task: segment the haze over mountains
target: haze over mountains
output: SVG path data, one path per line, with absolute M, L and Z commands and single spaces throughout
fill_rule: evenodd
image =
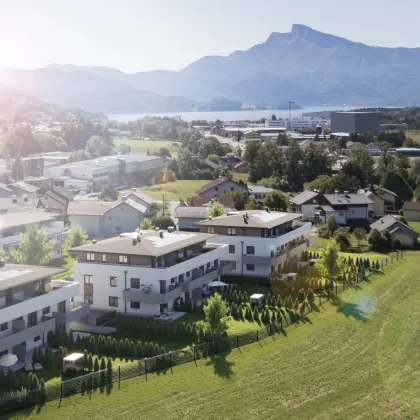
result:
M 420 82 L 418 71 L 420 60 L 420 49 L 373 47 L 316 31 L 303 25 L 293 25 L 291 33 L 272 33 L 266 41 L 245 51 L 237 51 L 226 57 L 217 56 L 203 57 L 178 72 L 161 70 L 128 74 L 112 68 L 52 64 L 46 68 L 33 70 L 1 69 L 0 76 L 3 83 L 26 92 L 43 100 L 72 108 L 76 107 L 105 112 L 146 112 L 187 111 L 195 107 L 198 101 L 204 109 L 209 109 L 207 102 L 215 98 L 226 98 L 235 102 L 217 100 L 211 103 L 233 109 L 243 104 L 271 104 L 291 99 L 303 105 L 341 104 L 392 105 L 411 105 L 420 103 Z

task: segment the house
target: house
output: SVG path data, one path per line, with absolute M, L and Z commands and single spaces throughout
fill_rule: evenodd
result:
M 125 314 L 152 316 L 172 310 L 175 300 L 181 299 L 202 300 L 202 287 L 212 281 L 218 280 L 221 274 L 225 274 L 234 268 L 234 264 L 223 261 L 227 254 L 227 246 L 213 242 L 215 235 L 189 232 L 169 231 L 140 231 L 124 234 L 117 237 L 78 247 L 69 251 L 77 260 L 74 265 L 75 278 L 84 280 L 84 291 L 75 300 L 79 302 L 90 302 L 92 309 L 113 310 Z
M 232 197 L 224 195 L 216 198 L 211 198 L 207 196 L 199 197 L 188 198 L 186 201 L 186 205 L 188 206 L 199 207 L 211 207 L 214 203 L 216 201 L 220 203 L 223 207 L 228 208 L 234 208 L 234 201 Z
M 181 231 L 198 231 L 200 230 L 196 223 L 204 220 L 208 218 L 208 213 L 211 207 L 209 206 L 199 206 L 195 207 L 189 206 L 178 206 L 175 210 L 175 217 L 178 221 L 178 229 Z M 235 211 L 231 208 L 225 208 L 225 211 L 228 212 Z
M 406 201 L 404 204 L 403 208 L 403 212 L 404 218 L 408 221 L 410 221 L 415 222 L 420 221 L 420 203 L 418 202 L 410 202 Z
M 370 226 L 371 230 L 375 229 L 382 233 L 385 231 L 389 232 L 394 242 L 399 241 L 402 247 L 407 248 L 413 248 L 417 243 L 418 237 L 418 233 L 395 217 L 391 215 L 387 215 L 373 223 Z
M 73 199 L 73 194 L 64 188 L 59 186 L 52 189 L 48 191 L 43 195 L 39 199 L 40 204 L 47 210 L 53 212 L 63 214 L 67 214 L 68 203 Z
M 250 169 L 250 167 L 248 163 L 244 161 L 242 161 L 234 166 L 234 171 L 240 173 L 248 173 Z
M 301 212 L 306 219 L 325 222 L 331 215 L 335 216 L 337 224 L 355 227 L 368 227 L 369 223 L 369 208 L 373 203 L 371 199 L 364 194 L 351 194 L 346 191 L 343 193 L 335 192 L 335 194 L 323 194 L 313 191 L 306 191 L 297 195 L 290 200 L 295 210 Z
M 249 195 L 255 197 L 257 201 L 262 202 L 264 201 L 265 197 L 269 194 L 274 191 L 274 189 L 265 187 L 260 185 L 254 185 L 250 187 L 248 187 L 248 189 Z
M 238 211 L 227 213 L 226 215 L 205 220 L 197 223 L 201 233 L 216 234 L 215 242 L 228 245 L 228 256 L 224 259 L 236 262 L 236 267 L 230 274 L 268 277 L 272 271 L 278 271 L 280 265 L 290 260 L 298 261 L 301 254 L 309 244 L 307 236 L 312 229 L 312 223 L 301 223 L 302 214 L 279 212 L 274 212 L 262 210 L 254 210 L 250 211 Z
M 200 197 L 203 196 L 217 197 L 222 195 L 226 192 L 236 191 L 241 192 L 248 193 L 247 188 L 243 185 L 236 182 L 226 177 L 221 177 L 201 187 L 197 192 Z
M 143 219 L 147 209 L 142 205 L 124 196 L 122 196 L 120 201 L 110 202 L 88 201 L 71 201 L 68 206 L 67 214 L 70 220 L 72 226 L 80 226 L 86 231 L 90 238 L 104 238 L 114 236 L 126 232 L 131 232 L 138 228 Z
M 0 214 L 10 213 L 17 212 L 32 211 L 36 210 L 39 204 L 39 200 L 37 196 L 31 195 L 27 195 L 21 196 L 13 195 L 10 197 L 0 197 Z
M 359 194 L 364 194 L 372 200 L 372 204 L 369 209 L 375 216 L 379 217 L 385 215 L 389 211 L 395 211 L 397 207 L 399 196 L 395 193 L 389 190 L 377 185 L 373 185 L 369 188 L 359 190 Z
M 2 247 L 7 255 L 11 258 L 11 251 L 19 246 L 21 242 L 21 234 L 25 232 L 26 228 L 30 225 L 34 225 L 41 226 L 45 231 L 49 240 L 54 240 L 53 256 L 52 259 L 57 259 L 62 257 L 62 244 L 66 238 L 66 233 L 64 229 L 64 222 L 56 219 L 58 215 L 38 210 L 32 210 L 30 211 L 22 211 L 8 212 L 0 215 L 0 247 Z
M 0 184 L 0 197 L 11 197 L 13 194 L 13 190 L 6 185 L 7 184 L 1 183 Z
M 214 162 L 207 159 L 204 160 L 200 159 L 200 163 L 204 168 L 208 168 L 212 170 L 216 170 L 219 169 L 219 165 L 215 163 Z
M 151 209 L 151 207 L 153 203 L 153 199 L 148 196 L 141 191 L 137 190 L 136 188 L 132 188 L 132 192 L 127 196 L 127 198 L 136 202 L 140 204 L 146 208 L 146 215 L 150 215 Z
M 90 304 L 75 304 L 70 300 L 81 293 L 81 284 L 75 281 L 52 280 L 53 276 L 66 271 L 60 268 L 8 264 L 1 263 L 0 272 L 0 357 L 8 353 L 15 354 L 18 358 L 17 364 L 12 369 L 23 368 L 26 360 L 32 361 L 31 354 L 33 348 L 46 345 L 48 333 L 60 327 L 67 332 L 70 332 L 70 322 L 90 314 Z
M 28 195 L 36 194 L 39 190 L 38 186 L 32 185 L 23 181 L 17 181 L 13 183 L 8 185 L 8 187 L 12 190 L 14 194 L 23 195 L 25 194 Z
M 222 166 L 228 167 L 231 169 L 232 169 L 237 165 L 241 163 L 241 158 L 238 156 L 236 156 L 231 154 L 229 155 L 223 156 L 220 158 Z

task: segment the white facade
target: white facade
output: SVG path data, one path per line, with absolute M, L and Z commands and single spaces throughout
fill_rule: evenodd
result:
M 61 177 L 61 176 L 92 182 L 93 186 L 102 187 L 108 184 L 109 176 L 107 167 L 100 167 L 96 166 L 77 163 L 78 164 L 71 164 L 53 167 L 44 168 L 44 176 L 55 177 Z
M 320 216 L 320 220 L 326 222 L 329 216 L 334 215 L 336 220 L 337 224 L 343 225 L 347 224 L 349 220 L 354 219 L 364 219 L 369 220 L 369 209 L 368 204 L 364 206 L 352 206 L 345 210 L 336 210 L 332 212 L 326 212 L 325 215 Z
M 265 122 L 265 127 L 270 128 L 285 128 L 285 122 L 281 120 L 275 120 L 267 119 Z
M 92 291 L 91 305 L 92 309 L 109 310 L 115 310 L 122 313 L 152 316 L 160 312 L 165 308 L 171 309 L 175 299 L 179 298 L 197 300 L 202 300 L 202 288 L 205 284 L 218 279 L 225 266 L 220 263 L 227 255 L 227 247 L 222 245 L 206 244 L 215 248 L 209 251 L 198 254 L 190 252 L 186 260 L 167 267 L 157 267 L 108 263 L 100 261 L 80 261 L 75 263 L 74 268 L 75 279 L 80 282 L 88 281 Z M 90 301 L 88 297 L 83 294 L 75 298 L 79 302 Z M 151 292 L 144 292 L 142 287 L 149 287 Z M 179 256 L 183 255 L 181 248 Z
M 312 118 L 301 118 L 303 119 L 298 119 L 286 120 L 286 126 L 288 131 L 292 131 L 298 129 L 313 129 L 317 127 L 318 125 L 324 128 L 330 127 L 331 123 L 330 120 L 326 119 Z
M 229 180 L 204 192 L 198 194 L 202 197 L 204 196 L 215 197 L 222 196 L 226 192 L 236 191 L 248 193 L 248 191 L 246 187 L 233 181 Z

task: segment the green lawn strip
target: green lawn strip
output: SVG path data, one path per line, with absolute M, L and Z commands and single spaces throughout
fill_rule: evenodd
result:
M 254 418 L 274 419 L 283 418 L 293 419 L 416 418 L 420 417 L 420 368 L 418 362 L 420 339 L 417 326 L 420 315 L 420 277 L 418 267 L 419 253 L 407 252 L 403 261 L 385 269 L 385 275 L 377 274 L 367 282 L 359 284 L 342 294 L 340 306 L 327 305 L 309 316 L 309 322 L 294 325 L 286 330 L 286 336 L 278 335 L 229 353 L 187 364 L 156 374 L 121 382 L 120 391 L 115 383 L 110 395 L 96 391 L 90 397 L 77 395 L 49 403 L 39 411 L 35 408 L 25 412 L 41 419 L 107 418 L 146 419 L 179 418 L 187 419 Z
M 204 185 L 211 181 L 207 180 L 179 180 L 175 182 L 170 182 L 165 184 L 161 184 L 150 186 L 141 187 L 140 189 L 146 194 L 155 200 L 162 200 L 164 195 L 165 200 L 177 201 L 181 198 L 185 199 L 192 197 L 197 196 L 196 191 Z
M 410 222 L 412 221 L 408 222 L 409 226 L 418 233 L 420 234 L 420 222 Z
M 52 267 L 56 267 L 63 268 L 67 269 L 67 271 L 63 273 L 57 275 L 52 278 L 55 280 L 59 280 L 64 279 L 68 277 L 73 276 L 74 272 L 74 259 L 68 256 L 63 257 L 63 258 L 50 261 L 48 265 Z
M 167 148 L 170 152 L 173 157 L 177 157 L 180 146 L 174 146 L 173 143 L 177 143 L 176 141 L 166 140 L 137 140 L 121 138 L 115 138 L 114 141 L 115 147 L 119 150 L 121 144 L 125 144 L 131 147 L 131 153 L 147 153 L 148 150 L 151 154 L 156 153 L 162 148 Z

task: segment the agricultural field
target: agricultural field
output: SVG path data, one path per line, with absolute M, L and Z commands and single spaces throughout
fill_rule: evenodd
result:
M 165 200 L 177 201 L 181 198 L 185 199 L 192 197 L 197 196 L 196 191 L 206 184 L 210 182 L 209 180 L 179 180 L 175 182 L 171 182 L 163 184 L 159 184 L 151 186 L 145 186 L 140 188 L 143 192 L 155 200 L 160 200 L 161 202 L 163 195 Z
M 405 252 L 404 261 L 385 269 L 385 273 L 379 274 L 343 293 L 334 305 L 327 304 L 317 312 L 310 315 L 306 322 L 291 326 L 284 333 L 251 345 L 192 363 L 177 366 L 163 374 L 151 374 L 121 382 L 121 387 L 114 386 L 110 395 L 96 391 L 90 396 L 77 395 L 17 414 L 9 417 L 15 419 L 28 416 L 43 419 L 68 419 L 81 418 L 98 419 L 137 418 L 158 419 L 170 417 L 176 419 L 264 418 L 269 419 L 287 418 L 296 419 L 413 418 L 420 417 L 420 368 L 418 362 L 420 305 L 420 277 L 418 267 L 418 252 Z
M 172 157 L 176 158 L 178 154 L 179 146 L 173 146 L 174 143 L 178 143 L 170 140 L 137 140 L 121 138 L 115 138 L 114 141 L 115 146 L 119 151 L 121 144 L 125 144 L 131 147 L 131 153 L 147 153 L 148 150 L 151 154 L 159 152 L 159 148 L 167 148 L 171 153 Z

